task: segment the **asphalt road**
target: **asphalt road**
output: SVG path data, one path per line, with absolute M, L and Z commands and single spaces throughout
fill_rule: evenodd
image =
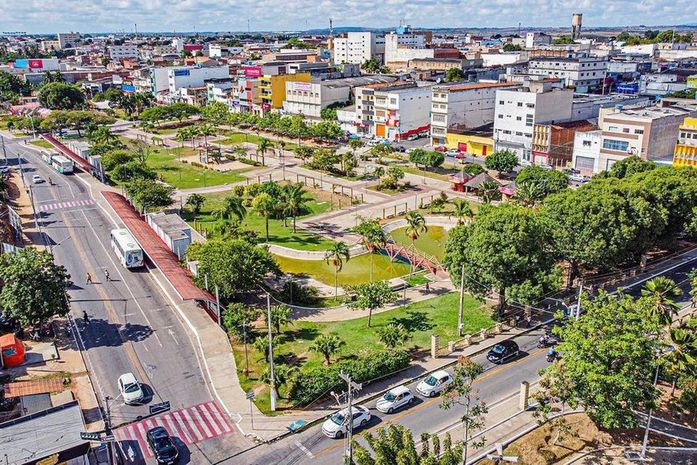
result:
M 23 148 L 20 144 L 6 141 L 9 158 L 23 152 L 24 178 L 31 192 L 43 234 L 31 238 L 34 243 L 44 243 L 53 251 L 56 261 L 67 268 L 74 283 L 68 293 L 71 300 L 71 314 L 76 322 L 78 342 L 82 348 L 96 393 L 102 402 L 107 395 L 111 398 L 112 425 L 117 426 L 148 415 L 148 405 L 169 400 L 173 411 L 213 401 L 214 397 L 204 376 L 193 341 L 173 307 L 177 303 L 164 292 L 149 269 L 130 271 L 120 266 L 110 244 L 110 230 L 117 227 L 93 200 L 87 185 L 78 178 L 87 174 L 61 175 L 44 163 L 38 155 Z M 188 446 L 183 463 L 215 463 L 250 445 L 236 428 L 232 433 L 225 434 Z M 126 406 L 119 395 L 117 380 L 120 375 L 131 371 L 144 384 L 146 397 L 142 406 Z M 133 463 L 144 463 L 143 457 L 137 449 Z M 45 181 L 35 185 L 30 180 L 35 173 Z M 86 284 L 87 273 L 91 274 L 94 283 Z M 110 272 L 110 281 L 105 280 L 104 269 Z M 83 321 L 83 312 L 88 314 L 89 322 Z M 11 158 L 8 165 L 17 165 Z M 53 186 L 46 182 L 50 176 Z

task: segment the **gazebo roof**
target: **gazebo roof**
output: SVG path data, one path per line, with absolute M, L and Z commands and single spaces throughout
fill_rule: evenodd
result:
M 481 173 L 476 176 L 463 185 L 469 188 L 479 189 L 483 183 L 493 181 L 499 184 L 497 180 L 490 176 L 486 173 Z

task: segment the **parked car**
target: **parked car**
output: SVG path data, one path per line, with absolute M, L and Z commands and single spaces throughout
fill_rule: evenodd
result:
M 554 170 L 554 167 L 551 165 L 542 163 L 537 166 L 541 167 L 542 169 L 549 170 Z
M 437 395 L 447 387 L 453 380 L 452 376 L 444 370 L 440 370 L 433 373 L 424 379 L 417 385 L 416 390 L 425 397 L 432 397 Z
M 141 385 L 133 373 L 125 373 L 118 378 L 118 385 L 119 391 L 123 397 L 124 403 L 128 405 L 137 404 L 142 401 L 144 397 L 144 393 Z
M 408 142 L 409 141 L 414 141 L 418 139 L 419 137 L 419 135 L 417 134 L 413 134 L 407 137 Z
M 322 426 L 322 432 L 328 437 L 336 439 L 340 438 L 347 434 L 348 430 L 348 421 L 347 417 L 348 413 L 348 409 L 343 409 L 329 416 Z M 353 406 L 351 410 L 352 414 L 353 431 L 356 431 L 356 429 L 364 426 L 370 421 L 371 415 L 368 409 L 363 406 Z
M 153 453 L 158 464 L 171 465 L 177 463 L 179 456 L 178 451 L 172 439 L 166 429 L 160 425 L 147 431 L 146 436 L 147 442 Z
M 578 174 L 580 174 L 580 171 L 576 169 L 572 168 L 566 168 L 562 170 L 565 173 L 569 175 Z
M 402 153 L 406 152 L 406 148 L 402 145 L 394 145 L 392 146 L 394 150 L 394 151 Z
M 448 149 L 444 146 L 436 146 L 432 149 L 439 152 L 446 152 L 447 150 Z
M 511 340 L 505 340 L 495 345 L 487 354 L 487 359 L 493 363 L 503 363 L 508 360 L 512 359 L 518 356 L 520 351 L 517 343 Z
M 377 402 L 376 407 L 378 411 L 389 414 L 398 409 L 412 404 L 415 400 L 414 396 L 406 386 L 400 385 L 386 392 Z
M 590 181 L 590 177 L 579 173 L 570 174 L 569 179 L 572 181 L 580 183 L 584 183 Z
M 42 176 L 37 175 L 33 175 L 32 178 L 32 183 L 37 184 L 42 183 L 45 181 L 40 177 Z
M 518 163 L 520 166 L 524 167 L 531 166 L 532 164 L 530 161 L 522 159 L 520 159 Z
M 460 154 L 460 151 L 456 149 L 450 149 L 445 152 L 445 154 L 448 156 L 457 158 Z

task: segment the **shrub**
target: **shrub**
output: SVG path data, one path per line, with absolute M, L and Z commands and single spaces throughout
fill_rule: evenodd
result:
M 351 375 L 354 381 L 358 383 L 365 383 L 407 367 L 410 361 L 409 353 L 402 350 L 389 350 L 364 353 L 359 354 L 358 358 L 339 361 L 329 366 L 323 366 L 314 368 L 298 375 L 290 388 L 289 396 L 296 406 L 306 406 L 332 390 L 337 391 L 343 390 L 343 382 L 338 373 L 342 371 Z
M 245 193 L 245 187 L 242 185 L 235 185 L 233 188 L 233 194 L 239 197 L 243 197 Z
M 278 296 L 280 300 L 294 305 L 309 306 L 316 304 L 319 298 L 319 290 L 315 287 L 294 281 L 286 281 L 283 285 L 283 287 Z

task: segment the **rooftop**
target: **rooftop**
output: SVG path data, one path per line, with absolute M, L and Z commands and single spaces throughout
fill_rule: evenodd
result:
M 156 213 L 152 213 L 148 215 L 151 222 L 155 224 L 173 240 L 181 239 L 189 237 L 182 231 L 190 229 L 188 225 L 179 215 L 173 214 L 169 214 L 162 212 L 158 212 Z
M 348 87 L 357 87 L 357 86 L 373 88 L 379 88 L 392 83 L 397 79 L 395 76 L 387 75 L 370 75 L 367 76 L 344 78 L 328 80 L 322 81 L 322 84 L 329 88 Z
M 467 91 L 481 89 L 491 88 L 512 87 L 522 85 L 519 83 L 510 83 L 512 82 L 500 83 L 496 82 L 494 83 L 470 83 L 464 84 L 460 83 L 456 83 L 448 85 L 442 85 L 434 86 L 433 89 L 439 91 L 447 91 L 452 92 Z
M 652 107 L 654 108 L 631 109 L 616 110 L 612 112 L 605 114 L 605 117 L 619 117 L 624 119 L 641 120 L 653 120 L 666 117 L 679 116 L 685 116 L 691 113 L 689 109 L 678 107 Z

